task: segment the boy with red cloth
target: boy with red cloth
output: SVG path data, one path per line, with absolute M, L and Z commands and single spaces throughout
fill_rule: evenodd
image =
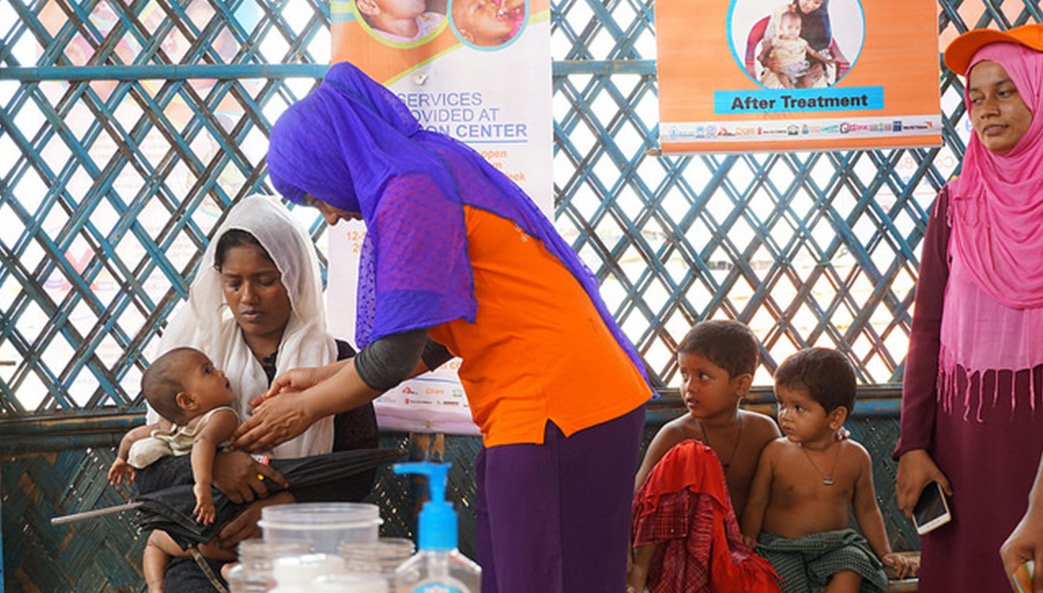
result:
M 628 590 L 642 593 L 646 585 L 652 593 L 739 591 L 752 593 L 780 591 L 770 566 L 742 541 L 736 517 L 742 511 L 762 448 L 781 434 L 771 417 L 738 408 L 749 388 L 759 360 L 759 343 L 750 329 L 738 321 L 712 320 L 699 323 L 682 340 L 677 353 L 682 380 L 682 394 L 688 413 L 662 426 L 650 445 L 637 476 L 637 490 L 633 505 L 631 538 L 634 555 L 628 575 Z

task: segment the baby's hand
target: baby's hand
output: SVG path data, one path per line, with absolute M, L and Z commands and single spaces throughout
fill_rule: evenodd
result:
M 128 484 L 134 481 L 136 476 L 136 470 L 127 461 L 121 458 L 117 458 L 113 463 L 108 473 L 108 479 L 111 485 L 116 485 L 121 483 L 125 477 Z
M 885 555 L 881 560 L 884 565 L 894 570 L 898 579 L 915 576 L 918 572 L 919 568 L 919 560 L 897 553 L 890 553 Z
M 757 538 L 753 537 L 743 534 L 742 537 L 743 542 L 752 549 L 756 548 L 758 543 Z
M 216 517 L 216 510 L 212 498 L 211 489 L 209 485 L 196 484 L 193 489 L 197 503 L 192 513 L 196 516 L 197 522 L 206 525 L 213 523 Z

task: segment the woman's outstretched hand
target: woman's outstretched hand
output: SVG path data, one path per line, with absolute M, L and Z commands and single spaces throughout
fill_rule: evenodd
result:
M 917 449 L 906 452 L 899 458 L 898 469 L 895 488 L 898 507 L 908 518 L 912 519 L 912 511 L 924 487 L 932 481 L 937 482 L 947 497 L 952 495 L 951 485 L 948 479 L 925 450 Z
M 237 449 L 253 452 L 268 450 L 301 434 L 316 420 L 307 409 L 306 400 L 295 393 L 284 393 L 266 398 L 253 411 L 250 417 L 240 424 L 234 435 L 233 445 Z
M 234 447 L 253 452 L 267 450 L 301 434 L 320 418 L 355 408 L 379 396 L 381 392 L 367 386 L 354 369 L 353 359 L 347 359 L 322 367 L 294 369 L 276 378 L 268 392 L 251 401 L 251 405 L 256 405 L 250 417 L 239 426 L 234 435 Z
M 309 388 L 325 380 L 337 372 L 341 366 L 338 362 L 321 367 L 304 367 L 293 369 L 282 374 L 275 378 L 266 392 L 250 401 L 250 405 L 254 407 L 260 406 L 265 400 L 285 392 L 298 392 Z

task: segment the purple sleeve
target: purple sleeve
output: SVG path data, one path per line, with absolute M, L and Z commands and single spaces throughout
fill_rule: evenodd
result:
M 907 451 L 918 449 L 930 450 L 933 445 L 940 334 L 944 297 L 949 273 L 948 250 L 950 231 L 948 216 L 949 197 L 947 188 L 943 187 L 938 196 L 928 222 L 921 255 L 921 262 L 915 295 L 915 306 L 910 336 L 910 343 L 905 363 L 900 423 L 900 436 L 893 455 L 895 459 Z

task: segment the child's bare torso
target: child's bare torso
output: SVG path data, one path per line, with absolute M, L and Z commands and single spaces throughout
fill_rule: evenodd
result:
M 765 513 L 762 530 L 792 539 L 813 533 L 843 529 L 848 527 L 855 486 L 861 470 L 857 450 L 858 444 L 850 441 L 842 441 L 829 444 L 825 449 L 808 449 L 783 437 L 772 442 L 769 446 L 775 448 L 770 497 Z

